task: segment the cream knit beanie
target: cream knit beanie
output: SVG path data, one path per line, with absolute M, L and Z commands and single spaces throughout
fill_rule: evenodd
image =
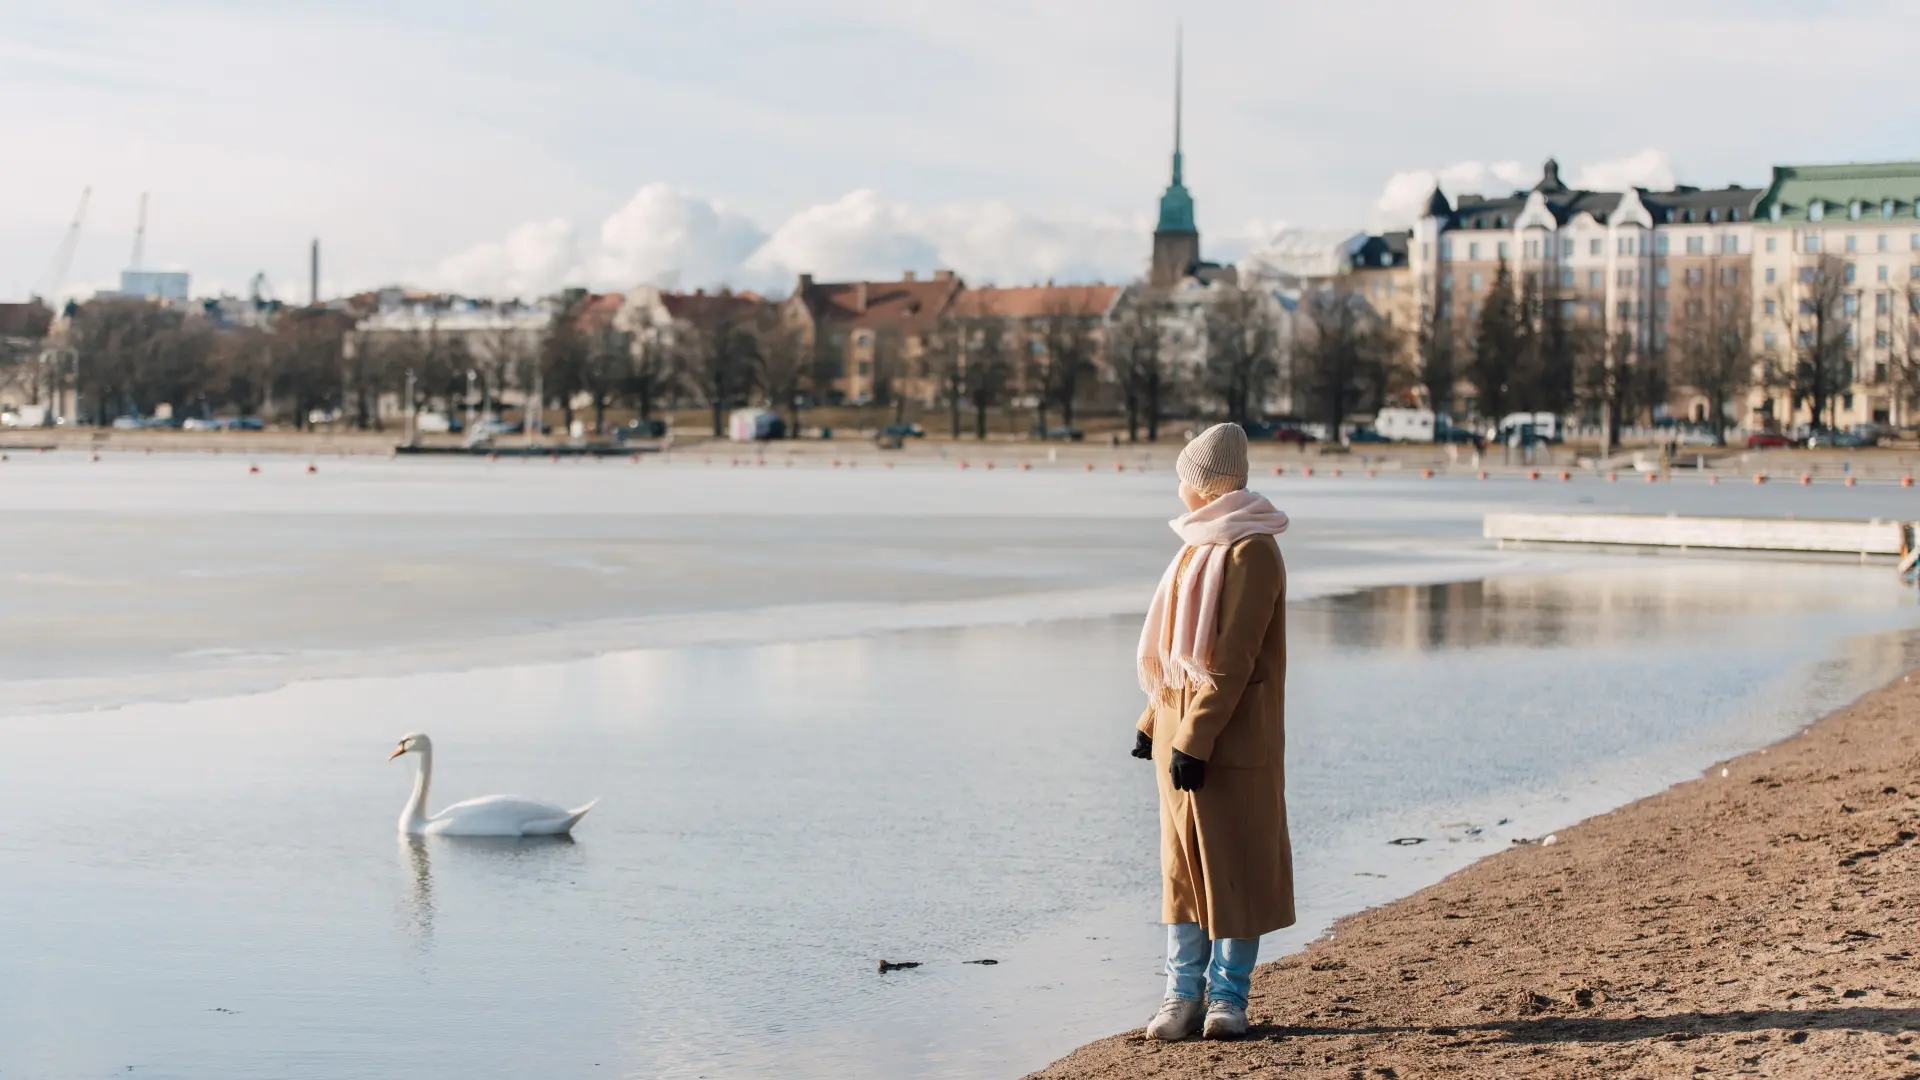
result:
M 1176 472 L 1179 478 L 1197 491 L 1211 498 L 1244 488 L 1248 478 L 1248 440 L 1244 429 L 1233 423 L 1222 423 L 1209 428 L 1189 442 L 1179 455 L 1176 464 Z

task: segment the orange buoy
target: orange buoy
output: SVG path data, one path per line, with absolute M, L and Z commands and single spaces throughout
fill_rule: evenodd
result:
M 1753 478 L 1753 483 L 1757 485 L 1764 484 L 1767 482 L 1767 478 L 1766 474 L 1762 473 L 1760 474 L 1755 474 Z
M 309 463 L 306 468 L 306 473 L 311 474 L 317 473 L 317 465 L 313 463 Z
M 1373 478 L 1377 477 L 1377 470 L 1369 468 L 1366 472 L 1366 476 L 1369 478 Z
M 963 471 L 969 469 L 969 463 L 965 460 L 960 460 L 958 463 L 958 468 Z
M 1342 470 L 1337 468 L 1332 471 L 1331 477 L 1338 478 L 1342 475 Z
M 1851 487 L 1855 486 L 1856 481 L 1853 476 L 1849 475 L 1845 479 L 1844 483 L 1846 487 Z
M 1314 473 L 1313 469 L 1310 465 L 1302 469 L 1302 476 L 1311 477 Z
M 1094 467 L 1093 463 L 1089 462 L 1085 464 L 1084 471 L 1090 473 L 1094 471 Z
M 888 460 L 885 464 L 885 468 L 889 470 L 893 469 L 894 465 L 894 461 Z
M 1812 481 L 1811 476 L 1807 474 L 1802 474 L 1799 479 L 1799 483 L 1803 486 L 1809 486 Z
M 257 465 L 250 464 L 248 468 L 248 474 L 256 474 L 260 471 Z
M 98 462 L 100 459 L 99 453 L 95 453 L 91 455 L 90 461 L 94 462 Z
M 1607 476 L 1608 482 L 1618 482 L 1618 476 L 1616 472 L 1609 472 Z
M 1570 472 L 1563 470 L 1558 474 L 1561 481 L 1564 482 L 1570 481 L 1571 477 Z
M 990 460 L 984 463 L 984 468 L 990 471 L 995 470 L 995 463 Z
M 835 457 L 831 462 L 832 467 L 837 468 L 841 467 L 841 461 Z
M 1113 466 L 1113 470 L 1117 473 L 1124 473 L 1125 468 L 1123 463 L 1116 462 Z
M 1645 480 L 1649 483 L 1657 483 L 1659 480 L 1659 474 L 1655 473 L 1648 473 Z
M 1031 471 L 1032 466 L 1030 462 L 1021 462 L 1021 471 Z
M 1912 476 L 1903 476 L 1900 486 L 1908 488 L 1912 487 L 1914 483 L 1914 480 Z
M 1489 480 L 1489 474 L 1485 471 L 1481 471 L 1477 473 L 1477 478 L 1482 481 Z
M 1285 471 L 1282 466 L 1274 466 L 1271 473 L 1276 476 L 1283 475 Z
M 1711 485 L 1717 485 L 1719 482 L 1719 477 L 1716 475 L 1710 475 L 1707 482 Z
M 1431 479 L 1434 474 L 1432 468 L 1422 468 L 1421 473 L 1423 479 Z
M 1536 470 L 1529 470 L 1526 477 L 1531 481 L 1537 481 L 1540 477 L 1540 473 Z

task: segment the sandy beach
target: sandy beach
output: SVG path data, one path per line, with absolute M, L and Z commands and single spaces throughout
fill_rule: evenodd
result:
M 1516 1077 L 1920 1077 L 1920 863 L 1920 687 L 1909 674 L 1781 743 L 1711 767 L 1701 777 L 1557 833 L 1552 844 L 1515 846 L 1402 900 L 1345 919 L 1320 941 L 1257 971 L 1250 1008 L 1254 1027 L 1245 1041 L 1159 1044 L 1134 1031 L 1093 1043 L 1032 1076 L 1045 1079 L 1281 1076 L 1361 1078 L 1445 1075 Z

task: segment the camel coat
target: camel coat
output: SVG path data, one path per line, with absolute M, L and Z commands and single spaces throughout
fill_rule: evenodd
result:
M 1151 737 L 1159 790 L 1164 923 L 1200 923 L 1213 939 L 1253 938 L 1295 923 L 1291 852 L 1284 796 L 1285 565 L 1274 537 L 1260 534 L 1237 542 L 1229 551 L 1222 588 L 1218 632 L 1210 667 L 1216 675 L 1216 689 L 1166 690 L 1150 704 L 1137 726 Z M 1168 776 L 1173 749 L 1207 761 L 1204 786 L 1197 792 L 1175 791 Z

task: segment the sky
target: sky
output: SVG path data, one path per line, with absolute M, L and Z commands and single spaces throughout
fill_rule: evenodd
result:
M 241 293 L 263 272 L 271 295 L 304 300 L 308 241 L 321 239 L 323 292 L 332 295 L 389 284 L 527 297 L 561 286 L 739 286 L 784 293 L 799 272 L 840 279 L 951 267 L 972 283 L 1129 279 L 1142 273 L 1171 151 L 1173 28 L 1185 26 L 1187 172 L 1208 257 L 1232 261 L 1285 227 L 1359 229 L 1403 225 L 1437 180 L 1451 193 L 1530 187 L 1550 155 L 1570 181 L 1596 186 L 1765 184 L 1771 164 L 1920 158 L 1911 57 L 1920 52 L 1920 14 L 1905 0 L 1617 0 L 1607 3 L 1208 0 L 946 0 L 738 0 L 508 3 L 483 0 L 331 0 L 327 3 L 0 1 L 0 300 L 42 291 L 83 187 L 93 196 L 64 293 L 110 286 L 130 259 L 140 194 L 150 192 L 145 267 L 190 269 L 196 294 Z

